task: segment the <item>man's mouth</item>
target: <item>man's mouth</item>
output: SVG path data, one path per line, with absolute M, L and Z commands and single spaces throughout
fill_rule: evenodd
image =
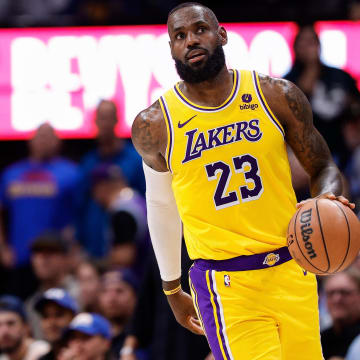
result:
M 206 52 L 203 50 L 193 50 L 189 52 L 186 57 L 186 60 L 191 63 L 195 63 L 200 61 L 204 59 L 206 55 Z

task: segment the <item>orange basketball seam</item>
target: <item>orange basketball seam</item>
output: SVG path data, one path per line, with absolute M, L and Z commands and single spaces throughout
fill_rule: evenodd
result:
M 321 236 L 325 251 L 328 262 L 328 267 L 325 273 L 328 273 L 328 269 L 329 270 L 331 265 L 330 262 L 326 245 L 326 241 L 325 243 L 322 227 L 321 220 L 318 207 L 318 200 L 315 201 L 316 210 L 318 218 L 319 227 L 320 227 Z
M 322 274 L 327 273 L 327 272 L 320 269 L 310 262 L 307 258 L 302 251 L 297 238 L 296 228 L 297 218 L 300 212 L 300 210 L 299 210 L 296 215 L 294 223 L 294 229 L 295 239 L 298 247 L 300 251 L 303 256 L 303 257 L 310 265 L 316 269 Z
M 342 267 L 347 257 L 350 247 L 351 238 L 350 227 L 346 214 L 340 206 L 335 202 L 334 202 L 336 206 L 340 209 L 343 214 L 344 215 L 348 230 L 348 245 L 345 256 L 341 264 L 335 271 L 336 272 Z

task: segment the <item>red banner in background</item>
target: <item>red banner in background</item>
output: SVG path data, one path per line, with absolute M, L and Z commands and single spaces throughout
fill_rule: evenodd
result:
M 27 139 L 42 122 L 51 122 L 62 138 L 86 138 L 95 136 L 94 112 L 101 99 L 112 99 L 118 104 L 119 124 L 117 131 L 120 136 L 129 136 L 131 124 L 137 113 L 151 104 L 155 100 L 178 79 L 170 54 L 166 26 L 135 26 L 88 28 L 5 29 L 0 30 L 0 139 Z M 290 69 L 293 59 L 292 45 L 297 29 L 295 23 L 256 23 L 252 24 L 225 24 L 229 37 L 228 45 L 224 48 L 229 66 L 244 69 L 255 69 L 261 72 L 276 76 L 282 76 Z M 346 69 L 360 80 L 360 52 L 357 45 L 360 34 L 360 24 L 351 22 L 322 22 L 317 25 L 322 44 L 322 56 L 326 63 Z

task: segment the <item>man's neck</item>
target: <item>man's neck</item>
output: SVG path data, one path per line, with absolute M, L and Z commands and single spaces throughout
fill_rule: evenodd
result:
M 24 339 L 21 343 L 21 344 L 14 352 L 10 353 L 7 354 L 10 360 L 22 360 L 24 359 L 28 349 L 28 347 L 30 344 L 30 339 Z
M 104 139 L 99 139 L 98 143 L 98 147 L 99 151 L 102 156 L 109 156 L 114 154 L 120 150 L 122 148 L 123 144 L 122 140 L 114 136 L 115 137 L 111 137 Z
M 42 291 L 45 291 L 51 288 L 61 287 L 64 286 L 65 282 L 66 276 L 65 274 L 61 273 L 57 278 L 49 279 L 42 281 L 40 287 Z
M 184 95 L 188 98 L 194 102 L 199 105 L 206 106 L 219 106 L 227 99 L 231 92 L 233 87 L 233 73 L 224 66 L 217 76 L 212 79 L 199 83 L 193 83 L 183 82 L 180 84 L 180 88 Z
M 334 321 L 333 326 L 334 332 L 340 334 L 338 333 L 342 333 L 346 328 L 350 328 L 354 326 L 360 326 L 360 319 L 355 320 L 353 319 L 349 319 L 347 320 L 342 320 Z
M 124 324 L 120 324 L 119 322 L 111 321 L 112 332 L 114 336 L 118 336 L 119 335 L 124 331 L 124 326 L 125 328 Z

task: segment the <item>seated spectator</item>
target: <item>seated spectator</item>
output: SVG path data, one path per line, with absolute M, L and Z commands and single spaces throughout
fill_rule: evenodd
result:
M 132 268 L 140 278 L 142 274 L 143 267 L 150 244 L 147 227 L 146 210 L 146 206 L 144 198 L 135 190 L 129 187 L 118 165 L 101 164 L 92 171 L 92 185 L 93 197 L 98 204 L 109 214 L 110 222 L 111 250 L 109 254 L 109 265 L 124 268 Z
M 38 129 L 29 143 L 30 154 L 28 158 L 12 165 L 5 169 L 0 180 L 0 209 L 7 212 L 7 230 L 6 234 L 4 218 L 0 223 L 0 261 L 4 266 L 11 267 L 15 265 L 22 266 L 29 263 L 31 245 L 35 238 L 46 230 L 65 231 L 75 224 L 75 193 L 78 182 L 78 169 L 76 165 L 68 160 L 58 156 L 60 147 L 60 140 L 52 127 L 48 124 L 43 124 Z
M 67 291 L 76 298 L 77 290 L 77 286 L 74 279 L 69 270 L 68 257 L 70 248 L 68 243 L 61 235 L 54 233 L 45 233 L 37 238 L 32 245 L 31 250 L 32 254 L 31 259 L 32 266 L 38 283 L 37 289 L 33 295 L 27 299 L 26 306 L 29 317 L 29 323 L 31 324 L 35 337 L 42 339 L 44 335 L 41 330 L 40 323 L 40 319 L 38 313 L 34 311 L 34 306 L 38 299 L 47 290 L 51 288 L 61 288 Z
M 166 297 L 163 293 L 161 279 L 155 255 L 152 250 L 145 269 L 145 275 L 142 282 L 138 296 L 138 302 L 128 330 L 127 331 L 128 335 L 125 340 L 124 345 L 121 351 L 121 360 L 137 360 L 137 349 L 149 349 L 149 360 L 201 360 L 199 359 L 213 360 L 208 343 L 205 336 L 199 336 L 192 333 L 180 325 L 176 320 L 169 305 Z M 183 244 L 182 249 L 182 272 L 181 283 L 184 291 L 190 292 L 187 273 L 192 263 L 188 256 L 185 246 Z
M 110 250 L 111 242 L 107 229 L 109 228 L 109 213 L 97 203 L 92 196 L 92 173 L 95 168 L 101 164 L 116 165 L 120 168 L 123 176 L 129 186 L 144 194 L 145 190 L 145 182 L 142 167 L 142 162 L 140 157 L 129 140 L 119 138 L 116 134 L 115 130 L 118 122 L 118 112 L 115 103 L 111 101 L 103 100 L 97 108 L 95 124 L 98 130 L 97 137 L 97 148 L 85 155 L 80 167 L 82 175 L 79 191 L 79 199 L 81 210 L 78 226 L 78 238 L 92 257 L 97 258 L 102 258 L 108 255 Z
M 48 352 L 50 347 L 46 342 L 39 340 L 34 340 L 28 336 L 29 332 L 25 310 L 21 301 L 21 300 L 16 297 L 8 295 L 3 295 L 0 299 L 0 360 L 37 360 L 44 354 Z
M 97 314 L 91 313 L 79 313 L 72 321 L 66 331 L 65 338 L 67 344 L 61 352 L 57 360 L 104 360 L 109 359 L 107 354 L 110 347 L 111 335 L 111 330 L 110 323 L 103 317 Z
M 51 350 L 38 360 L 56 360 L 62 345 L 61 341 L 64 330 L 68 327 L 70 323 L 79 310 L 76 302 L 65 290 L 58 288 L 51 288 L 42 294 L 35 304 L 35 309 L 40 315 L 42 332 L 46 341 L 51 345 Z
M 356 336 L 360 335 L 360 273 L 358 269 L 352 267 L 343 272 L 328 276 L 324 280 L 324 288 L 327 299 L 327 304 L 328 310 L 332 319 L 332 326 L 321 333 L 321 339 L 324 358 L 327 360 L 333 357 L 340 357 L 344 358 L 350 345 Z
M 102 287 L 99 296 L 99 300 L 100 310 L 103 316 L 107 318 L 111 324 L 113 337 L 112 339 L 110 352 L 113 359 L 118 359 L 125 337 L 125 328 L 133 314 L 137 299 L 136 293 L 138 289 L 138 281 L 135 275 L 130 270 L 126 269 L 127 270 L 110 270 L 104 273 L 102 277 Z
M 100 266 L 96 265 L 96 263 L 89 260 L 85 260 L 80 263 L 76 268 L 75 275 L 76 281 L 78 285 L 78 301 L 82 311 L 85 312 L 98 312 L 99 310 L 98 300 L 101 287 L 101 283 L 100 279 L 101 275 L 101 271 Z

